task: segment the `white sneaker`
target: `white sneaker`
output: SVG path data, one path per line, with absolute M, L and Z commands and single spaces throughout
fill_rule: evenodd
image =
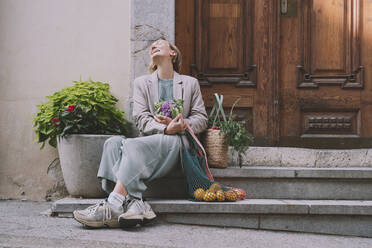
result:
M 143 221 L 142 224 L 145 225 L 150 223 L 154 220 L 156 219 L 156 215 L 153 211 L 149 203 L 145 201 L 144 202 L 146 209 L 144 215 Z
M 124 212 L 122 208 L 121 208 L 120 212 L 116 212 L 112 210 L 110 203 L 109 204 L 106 200 L 101 202 L 87 208 L 83 210 L 75 210 L 73 213 L 74 218 L 79 222 L 84 225 L 90 227 L 94 227 L 98 228 L 107 226 L 112 228 L 119 227 L 118 216 Z
M 120 227 L 125 228 L 133 227 L 137 225 L 138 224 L 146 224 L 150 222 L 156 218 L 155 214 L 152 210 L 150 205 L 142 200 L 132 199 L 129 203 L 126 211 L 118 217 L 118 221 L 120 225 Z

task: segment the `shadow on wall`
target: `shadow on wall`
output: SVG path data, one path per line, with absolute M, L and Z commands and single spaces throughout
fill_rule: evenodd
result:
M 49 165 L 47 171 L 48 176 L 52 179 L 54 183 L 53 187 L 47 190 L 45 198 L 48 201 L 53 201 L 68 196 L 68 194 L 63 177 L 59 158 L 55 158 Z

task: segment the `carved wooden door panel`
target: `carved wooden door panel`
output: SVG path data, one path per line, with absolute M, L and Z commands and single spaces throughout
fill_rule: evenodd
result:
M 295 14 L 289 16 L 283 15 L 280 19 L 280 57 L 279 61 L 280 109 L 280 145 L 287 146 L 298 146 L 322 148 L 346 148 L 371 147 L 372 125 L 372 1 L 368 0 L 305 0 L 303 1 L 289 1 L 296 5 Z
M 182 73 L 198 77 L 206 107 L 210 109 L 213 104 L 213 93 L 219 93 L 224 95 L 224 105 L 228 111 L 237 98 L 241 98 L 235 109 L 238 119 L 246 121 L 248 130 L 255 136 L 256 145 L 273 145 L 279 129 L 279 119 L 276 112 L 272 106 L 278 99 L 277 84 L 277 72 L 275 66 L 276 35 L 279 25 L 277 21 L 279 14 L 276 2 L 271 0 L 176 0 L 176 44 L 183 53 L 183 66 Z

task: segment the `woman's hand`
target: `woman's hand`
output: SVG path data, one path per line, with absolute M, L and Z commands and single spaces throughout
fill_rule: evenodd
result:
M 171 118 L 161 115 L 155 115 L 154 118 L 157 122 L 164 124 L 167 126 L 169 125 L 169 124 L 172 120 Z
M 166 134 L 175 134 L 179 132 L 184 131 L 186 128 L 185 122 L 181 114 L 180 113 L 177 117 L 170 121 L 170 122 L 167 126 L 164 132 Z

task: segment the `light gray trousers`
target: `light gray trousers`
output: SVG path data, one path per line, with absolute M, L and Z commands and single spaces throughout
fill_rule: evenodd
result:
M 105 141 L 100 165 L 97 176 L 98 178 L 102 179 L 102 187 L 107 193 L 111 193 L 117 180 L 123 183 L 129 195 L 136 198 L 142 198 L 142 194 L 147 188 L 145 183 L 157 178 L 164 176 L 179 165 L 181 170 L 180 159 L 180 150 L 181 142 L 179 136 L 173 135 L 156 134 L 153 135 L 135 138 L 126 138 L 123 136 L 115 136 L 110 138 Z

